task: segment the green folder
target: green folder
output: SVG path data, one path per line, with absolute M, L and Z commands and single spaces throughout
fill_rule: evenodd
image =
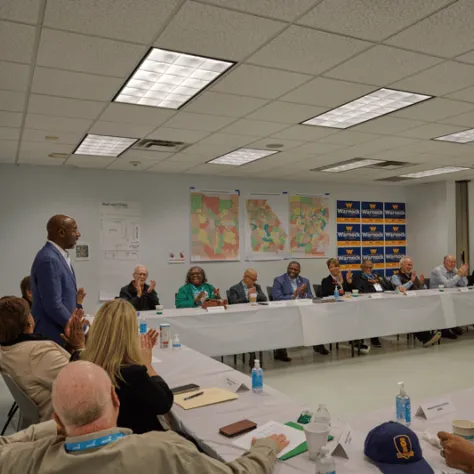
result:
M 283 461 L 287 460 L 293 457 L 308 451 L 308 447 L 306 441 L 305 441 L 289 452 L 287 453 L 283 456 L 277 459 Z M 285 423 L 285 425 L 299 430 L 301 431 L 305 429 L 304 428 L 303 426 L 297 423 L 293 422 L 287 422 L 289 423 Z M 328 437 L 328 441 L 331 441 L 334 437 L 330 435 Z

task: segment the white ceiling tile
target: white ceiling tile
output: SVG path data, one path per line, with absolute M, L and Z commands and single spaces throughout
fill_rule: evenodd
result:
M 90 155 L 71 155 L 66 162 L 66 166 L 73 166 L 81 168 L 93 168 L 104 169 L 113 162 L 117 158 L 113 157 L 98 156 Z
M 17 127 L 21 127 L 22 115 L 21 113 L 14 112 L 0 111 L 0 126 L 11 127 L 9 128 Z
M 92 125 L 93 121 L 84 119 L 74 118 L 57 117 L 35 114 L 29 114 L 26 116 L 25 127 L 26 128 L 37 130 L 58 131 L 84 132 Z
M 353 127 L 351 127 L 351 131 L 375 133 L 388 135 L 420 126 L 425 124 L 425 122 L 421 121 L 397 118 L 390 116 L 384 116 Z
M 470 102 L 474 103 L 474 86 L 469 87 L 450 94 L 446 95 L 446 98 Z
M 460 56 L 456 57 L 456 60 L 469 63 L 472 64 L 474 64 L 474 51 L 470 51 L 470 52 L 464 54 Z
M 143 171 L 163 161 L 172 155 L 169 153 L 140 151 L 136 150 L 129 150 L 124 153 L 108 166 L 108 169 L 128 171 Z
M 458 101 L 450 100 L 442 98 L 433 98 L 433 99 L 411 106 L 391 114 L 391 116 L 427 121 L 428 122 L 437 121 L 447 117 L 469 111 L 474 109 L 474 105 L 473 105 Z
M 206 131 L 191 130 L 177 129 L 164 127 L 160 127 L 146 137 L 152 139 L 157 139 L 171 141 L 179 141 L 187 143 L 192 143 L 196 142 L 209 135 L 212 132 Z
M 292 139 L 306 141 L 314 141 L 324 137 L 332 134 L 336 132 L 336 130 L 331 128 L 323 127 L 317 127 L 306 125 L 295 125 L 275 134 L 273 134 L 271 138 L 277 138 Z
M 459 0 L 453 4 L 421 21 L 413 26 L 387 40 L 387 43 L 404 48 L 415 50 L 444 57 L 451 58 L 470 50 L 474 49 L 474 30 L 472 26 L 474 22 L 474 12 L 472 0 Z
M 278 101 L 274 101 L 261 108 L 255 112 L 246 117 L 247 119 L 268 121 L 281 123 L 292 124 L 301 122 L 327 111 L 327 108 Z
M 333 107 L 338 106 L 367 94 L 377 89 L 377 87 L 330 79 L 322 77 L 318 77 L 282 97 L 283 101 L 305 104 L 310 104 L 328 107 Z
M 267 98 L 271 99 L 276 98 L 297 87 L 311 79 L 311 76 L 261 67 L 243 64 L 229 73 L 211 89 L 215 91 L 253 97 Z
M 205 0 L 206 3 L 210 3 L 225 8 L 229 7 L 232 9 L 239 10 L 244 12 L 273 18 L 285 21 L 291 21 L 302 14 L 318 2 L 319 0 L 261 0 Z
M 23 110 L 25 99 L 25 94 L 20 92 L 8 91 L 0 90 L 0 109 L 7 111 L 20 112 Z
M 0 44 L 2 45 L 0 49 L 0 60 L 12 61 L 29 64 L 32 58 L 33 49 L 35 34 L 35 26 L 26 25 L 4 21 L 0 21 Z
M 20 133 L 20 129 L 18 128 L 0 127 L 0 140 L 18 140 L 19 138 Z
M 458 127 L 436 123 L 431 123 L 413 129 L 407 130 L 397 133 L 397 135 L 422 139 L 430 139 L 434 138 L 448 134 L 455 133 L 464 129 L 462 127 Z
M 209 161 L 209 157 L 200 154 L 178 153 L 169 158 L 168 162 L 181 162 L 194 164 L 205 163 Z
M 185 174 L 192 174 L 213 175 L 217 175 L 225 173 L 227 169 L 232 166 L 210 164 L 206 163 L 204 164 L 200 164 L 193 167 L 185 171 Z
M 138 150 L 131 148 L 133 149 L 129 149 L 123 153 L 117 158 L 118 160 L 135 161 L 153 161 L 160 162 L 174 155 L 171 153 L 155 151 L 143 150 Z
M 366 84 L 373 84 L 383 86 L 440 63 L 442 60 L 437 58 L 417 53 L 410 52 L 395 48 L 382 45 L 378 45 L 343 63 L 325 74 L 326 76 L 339 79 L 349 80 Z
M 211 92 L 205 92 L 186 106 L 186 111 L 223 116 L 234 117 L 241 117 L 248 114 L 265 105 L 269 101 L 262 99 Z
M 122 137 L 138 138 L 142 138 L 153 131 L 156 127 L 153 125 L 146 126 L 148 125 L 125 124 L 105 121 L 97 121 L 91 129 L 89 133 L 94 134 L 115 136 Z
M 277 132 L 283 129 L 288 127 L 288 125 L 274 122 L 261 121 L 255 120 L 241 119 L 226 127 L 222 130 L 222 132 L 240 135 L 256 135 L 264 137 Z
M 17 21 L 27 23 L 37 23 L 39 10 L 40 0 L 2 0 L 0 3 L 0 18 L 4 19 Z
M 348 148 L 341 144 L 334 144 L 324 143 L 320 141 L 311 143 L 306 143 L 296 149 L 297 153 L 305 153 L 313 155 L 319 155 L 326 154 L 342 150 Z M 330 137 L 326 137 L 321 140 L 323 140 Z
M 419 0 L 415 1 L 407 0 L 324 0 L 300 20 L 299 23 L 321 29 L 375 41 L 379 41 L 403 29 L 450 2 L 452 0 Z
M 34 74 L 32 86 L 32 92 L 36 93 L 80 99 L 85 99 L 103 101 L 109 101 L 114 97 L 122 85 L 123 80 L 116 78 L 93 75 L 40 67 L 36 67 Z
M 104 103 L 100 102 L 62 98 L 43 95 L 32 94 L 29 99 L 28 108 L 28 113 L 47 115 L 51 115 L 61 117 L 92 119 L 96 119 L 104 107 Z
M 447 118 L 442 120 L 443 123 L 461 126 L 462 127 L 464 128 L 469 127 L 474 127 L 474 111 L 472 111 L 467 113 L 461 114 Z M 452 132 L 447 132 L 450 133 L 454 133 Z
M 200 155 L 205 156 L 209 159 L 228 153 L 240 147 L 229 144 L 222 143 L 218 144 L 215 143 L 211 144 L 200 142 L 190 146 L 182 151 L 183 154 Z
M 142 58 L 147 50 L 145 46 L 129 44 L 112 40 L 86 36 L 73 33 L 51 30 L 43 28 L 38 52 L 37 65 L 88 73 L 115 76 L 123 78 L 127 77 L 133 70 Z
M 56 28 L 105 37 L 147 44 L 153 41 L 160 30 L 168 21 L 171 13 L 182 2 L 178 0 L 145 1 L 141 0 L 98 0 L 81 2 L 79 9 L 77 3 L 69 0 L 48 0 L 45 15 L 44 25 Z
M 363 144 L 358 145 L 353 148 L 358 152 L 361 157 L 369 153 L 390 149 L 394 149 L 404 147 L 412 144 L 417 142 L 417 140 L 412 138 L 408 138 L 393 136 L 384 136 Z
M 248 147 L 259 149 L 266 149 L 269 144 L 274 144 L 279 143 L 277 144 L 284 145 L 280 148 L 277 149 L 281 151 L 292 150 L 298 148 L 306 142 L 299 140 L 284 139 L 280 138 L 276 139 L 271 137 L 267 137 L 267 138 L 256 141 L 251 143 Z
M 242 147 L 254 141 L 258 138 L 261 138 L 257 135 L 249 136 L 229 134 L 220 132 L 217 132 L 204 139 L 199 142 L 200 145 L 227 145 L 235 148 Z
M 282 33 L 246 61 L 250 63 L 277 68 L 282 68 L 308 74 L 319 74 L 371 46 L 371 43 L 298 26 L 293 25 Z
M 189 130 L 211 131 L 216 131 L 235 121 L 235 118 L 216 116 L 201 114 L 197 114 L 180 111 L 166 123 L 166 127 Z
M 363 133 L 346 130 L 342 130 L 325 137 L 316 141 L 319 143 L 323 143 L 339 145 L 356 145 L 368 142 L 375 139 L 380 138 L 380 136 L 375 134 Z
M 391 85 L 392 88 L 436 96 L 447 94 L 467 87 L 474 84 L 474 66 L 451 61 L 447 61 L 429 69 L 397 82 Z
M 52 130 L 40 130 L 24 129 L 22 139 L 31 142 L 45 142 L 57 144 L 64 144 L 77 145 L 85 135 L 81 132 L 72 132 L 58 131 L 58 129 Z M 46 140 L 45 137 L 47 136 L 55 136 L 59 138 L 56 140 Z
M 177 112 L 174 110 L 129 104 L 111 103 L 99 118 L 101 120 L 124 123 L 150 125 L 158 126 L 174 115 Z
M 18 140 L 0 140 L 0 163 L 15 163 L 16 154 L 18 146 Z
M 146 171 L 162 173 L 177 173 L 185 171 L 193 167 L 194 165 L 188 162 L 172 162 L 167 160 L 153 166 Z
M 155 44 L 156 46 L 179 51 L 204 55 L 221 59 L 240 60 L 247 56 L 271 38 L 286 25 L 277 21 L 260 18 L 246 14 L 222 9 L 212 6 L 200 4 L 192 1 L 187 1 L 168 25 Z
M 54 159 L 49 157 L 43 158 L 44 157 L 28 156 L 18 158 L 20 166 L 22 165 L 45 166 L 63 166 L 66 159 Z
M 56 153 L 60 153 L 71 154 L 75 147 L 72 145 L 50 143 L 28 142 L 23 140 L 20 146 L 19 159 L 19 163 L 37 163 L 55 165 L 62 164 L 65 160 L 47 157 L 49 154 Z
M 28 65 L 5 62 L 0 62 L 0 89 L 18 91 L 26 91 L 28 85 L 29 69 Z

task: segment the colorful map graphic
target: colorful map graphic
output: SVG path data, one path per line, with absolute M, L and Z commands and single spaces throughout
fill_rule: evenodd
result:
M 284 252 L 287 234 L 283 228 L 280 220 L 266 199 L 246 199 L 247 218 L 250 229 L 251 248 L 253 252 Z
M 329 234 L 327 230 L 329 222 L 329 199 L 325 196 L 290 196 L 290 250 L 293 255 L 302 257 L 313 258 L 326 256 L 329 246 Z
M 239 245 L 238 203 L 239 199 L 238 194 L 209 194 L 197 192 L 191 192 L 191 227 L 192 237 L 191 260 L 195 261 L 218 260 L 222 261 L 229 260 L 236 260 L 240 259 Z

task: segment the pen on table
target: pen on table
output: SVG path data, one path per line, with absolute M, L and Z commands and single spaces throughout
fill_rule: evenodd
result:
M 192 395 L 185 398 L 184 397 L 184 401 L 185 401 L 195 398 L 204 394 L 204 392 L 202 391 Z

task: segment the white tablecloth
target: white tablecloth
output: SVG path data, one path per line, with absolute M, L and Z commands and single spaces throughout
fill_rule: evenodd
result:
M 161 323 L 171 323 L 172 333 L 178 333 L 182 343 L 206 355 L 217 356 L 288 347 L 306 346 L 371 337 L 446 328 L 474 323 L 474 291 L 462 292 L 455 290 L 447 290 L 443 293 L 433 290 L 418 291 L 415 296 L 384 294 L 377 299 L 362 295 L 357 298 L 345 299 L 338 303 L 330 303 L 300 304 L 294 301 L 271 304 L 267 306 L 234 305 L 223 311 L 209 313 L 199 308 L 193 309 L 177 309 L 165 310 L 162 315 L 157 315 L 155 311 L 143 312 L 151 327 L 156 327 Z

